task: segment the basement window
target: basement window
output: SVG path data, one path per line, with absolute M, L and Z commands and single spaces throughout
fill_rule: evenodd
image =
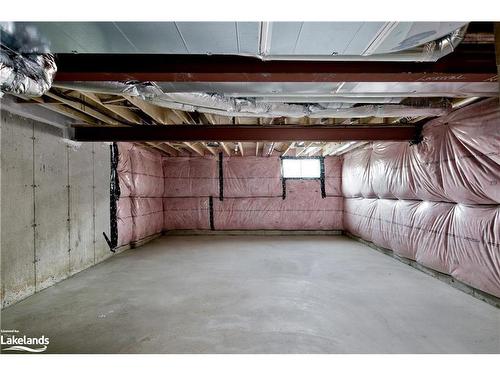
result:
M 320 158 L 291 158 L 289 159 L 282 159 L 282 172 L 283 178 L 290 178 L 313 179 L 318 179 L 321 177 Z

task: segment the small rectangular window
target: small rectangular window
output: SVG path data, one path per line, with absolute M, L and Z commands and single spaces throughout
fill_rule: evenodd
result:
M 320 178 L 320 160 L 316 158 L 317 159 L 310 159 L 305 158 L 301 159 L 282 159 L 283 177 L 286 178 Z

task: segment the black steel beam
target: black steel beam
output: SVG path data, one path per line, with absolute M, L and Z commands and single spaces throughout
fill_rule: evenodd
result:
M 252 57 L 225 55 L 180 55 L 136 54 L 57 54 L 56 58 L 58 69 L 55 81 L 125 81 L 130 80 L 176 82 L 420 82 L 473 82 L 496 81 L 495 49 L 493 45 L 459 45 L 457 50 L 435 62 L 327 61 L 265 61 Z
M 74 126 L 74 140 L 83 142 L 92 141 L 133 141 L 137 142 L 146 141 L 171 141 L 175 142 L 190 141 L 248 141 L 252 142 L 263 141 L 373 141 L 377 140 L 390 141 L 406 141 L 418 139 L 420 127 L 413 125 L 360 125 L 338 126 L 247 126 L 222 125 L 146 125 L 142 126 L 121 127 L 113 126 L 102 127 Z

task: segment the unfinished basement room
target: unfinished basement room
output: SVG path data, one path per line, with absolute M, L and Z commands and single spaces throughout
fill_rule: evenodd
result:
M 1 96 L 1 303 L 2 353 L 142 354 L 227 354 L 500 353 L 500 182 L 499 29 L 495 22 L 305 22 L 289 21 L 41 22 L 1 22 L 0 80 Z

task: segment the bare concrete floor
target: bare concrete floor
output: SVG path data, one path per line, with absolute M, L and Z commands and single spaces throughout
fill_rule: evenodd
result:
M 500 352 L 500 311 L 431 277 L 346 237 L 308 236 L 265 237 L 261 236 L 181 236 L 160 238 L 140 248 L 127 251 L 4 310 L 1 323 L 3 329 L 18 329 L 22 334 L 37 335 L 44 334 L 50 338 L 48 352 L 100 353 L 480 353 Z

